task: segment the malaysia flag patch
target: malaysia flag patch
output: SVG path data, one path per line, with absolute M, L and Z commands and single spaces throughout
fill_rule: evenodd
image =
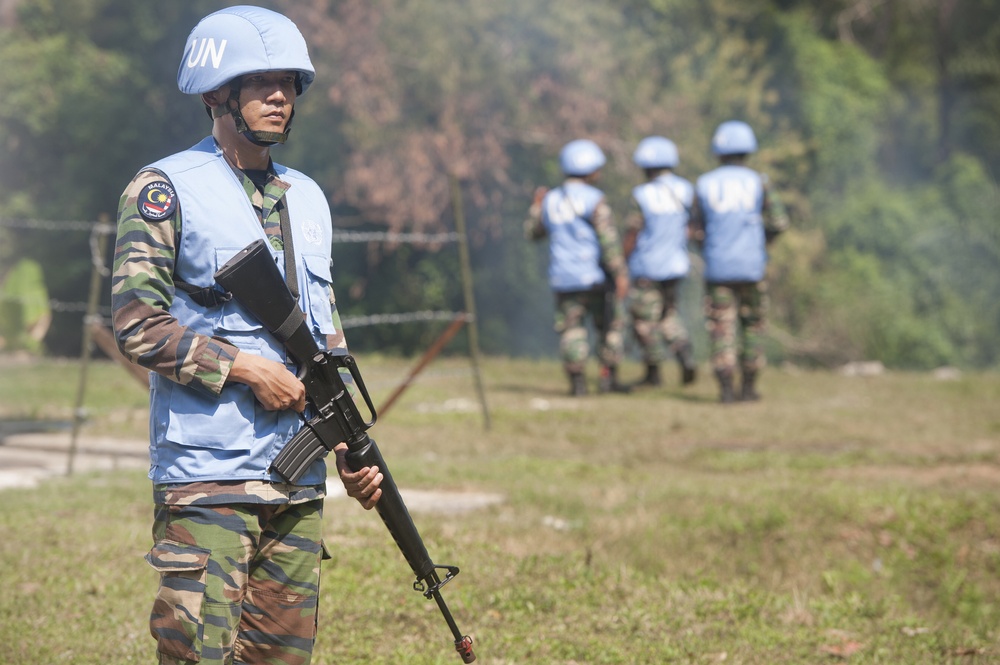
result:
M 138 209 L 143 218 L 149 221 L 160 221 L 167 218 L 173 214 L 177 206 L 176 194 L 170 183 L 163 181 L 158 181 L 147 184 L 143 187 L 138 198 Z

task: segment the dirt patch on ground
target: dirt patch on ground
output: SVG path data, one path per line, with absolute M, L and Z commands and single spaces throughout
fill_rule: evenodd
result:
M 884 466 L 854 467 L 830 470 L 823 474 L 841 480 L 859 480 L 892 482 L 926 487 L 930 486 L 997 487 L 1000 483 L 1000 466 L 989 464 L 941 464 L 934 466 Z

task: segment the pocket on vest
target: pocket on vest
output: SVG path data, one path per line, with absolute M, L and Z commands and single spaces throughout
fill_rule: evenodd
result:
M 170 392 L 168 407 L 166 439 L 183 446 L 238 451 L 251 450 L 254 439 L 254 422 L 256 403 L 252 390 L 243 384 L 226 385 L 219 397 L 206 395 L 178 386 Z
M 330 298 L 332 279 L 329 257 L 323 255 L 303 254 L 303 260 L 308 273 L 307 286 L 307 294 L 309 311 L 314 324 L 314 331 L 322 335 L 331 335 L 336 333 L 332 318 L 332 306 Z

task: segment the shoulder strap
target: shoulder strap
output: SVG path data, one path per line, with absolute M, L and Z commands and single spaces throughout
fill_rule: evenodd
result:
M 577 209 L 573 200 L 569 195 L 564 183 L 558 188 L 563 197 L 567 202 L 575 215 L 583 219 L 596 230 L 593 220 L 593 213 L 603 199 L 603 196 L 594 207 L 590 215 L 587 215 Z
M 668 192 L 670 196 L 681 209 L 690 213 L 690 206 L 685 205 L 684 203 L 676 193 L 668 180 L 666 179 L 658 181 Z M 671 176 L 672 174 L 666 174 Z
M 286 283 L 296 302 L 299 300 L 299 294 L 297 272 L 293 244 L 293 236 L 286 201 L 282 200 L 279 204 L 279 218 L 282 237 L 285 268 L 285 277 Z

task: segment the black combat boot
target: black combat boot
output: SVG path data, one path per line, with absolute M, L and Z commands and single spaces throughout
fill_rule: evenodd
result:
M 716 376 L 720 386 L 720 396 L 719 401 L 724 404 L 730 404 L 736 401 L 733 382 L 733 374 L 731 370 L 716 370 Z
M 570 372 L 568 374 L 570 381 L 570 396 L 577 397 L 587 395 L 588 391 L 585 377 L 583 373 L 579 372 Z
M 617 377 L 617 366 L 605 366 L 601 365 L 598 386 L 598 392 L 603 394 L 611 392 L 620 393 L 630 393 L 630 387 L 619 383 Z
M 637 385 L 641 386 L 658 387 L 662 385 L 659 365 L 655 363 L 649 363 L 646 368 L 646 373 L 644 377 Z
M 742 380 L 740 396 L 740 401 L 757 401 L 761 398 L 760 394 L 755 391 L 755 384 L 757 376 L 756 371 L 750 370 L 744 370 L 742 374 Z
M 676 356 L 681 368 L 681 383 L 685 386 L 692 384 L 696 379 L 696 364 L 693 357 L 692 349 L 690 343 L 685 343 L 676 351 Z

